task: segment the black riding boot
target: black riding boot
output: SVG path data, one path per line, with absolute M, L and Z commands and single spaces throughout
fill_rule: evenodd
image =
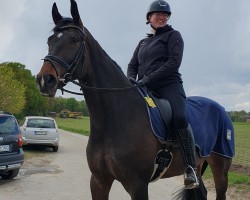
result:
M 192 131 L 190 127 L 185 128 L 187 129 L 182 129 L 177 131 L 176 134 L 177 139 L 180 147 L 180 149 L 186 168 L 184 172 L 184 184 L 186 188 L 187 189 L 191 189 L 195 188 L 199 186 L 199 184 L 196 173 L 195 154 L 195 145 Z

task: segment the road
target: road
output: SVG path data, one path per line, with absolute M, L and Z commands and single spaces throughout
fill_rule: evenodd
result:
M 61 130 L 60 137 L 60 146 L 58 152 L 54 153 L 48 149 L 38 150 L 36 156 L 26 160 L 18 176 L 12 180 L 4 180 L 0 179 L 0 200 L 69 200 L 91 200 L 91 195 L 89 186 L 90 172 L 86 160 L 86 155 L 85 151 L 88 139 L 88 137 L 64 131 Z M 178 178 L 163 179 L 149 185 L 149 195 L 150 199 L 159 200 L 171 200 L 171 194 L 182 185 L 182 178 Z M 129 196 L 123 188 L 118 182 L 114 182 L 110 195 L 110 200 L 130 200 Z

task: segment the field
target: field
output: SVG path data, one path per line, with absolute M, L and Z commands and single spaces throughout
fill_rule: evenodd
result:
M 250 167 L 250 147 L 249 149 L 250 143 L 250 123 L 234 123 L 235 133 L 235 139 L 236 151 L 236 155 L 234 159 L 234 164 L 236 164 L 248 167 L 249 169 Z M 250 172 L 248 175 L 250 176 Z
M 229 185 L 240 185 L 240 188 L 244 188 L 244 190 L 250 191 L 250 150 L 249 146 L 250 140 L 250 123 L 234 123 L 235 133 L 235 139 L 236 155 L 233 160 L 233 164 L 230 170 L 229 177 Z M 88 117 L 84 117 L 79 119 L 74 119 L 56 118 L 59 128 L 73 132 L 83 134 L 88 136 L 89 134 L 89 119 Z M 206 180 L 207 179 L 211 179 L 212 177 L 210 169 L 208 169 L 205 175 Z
M 81 134 L 86 135 L 88 136 L 90 131 L 89 130 L 89 117 L 83 117 L 74 119 L 72 118 L 62 118 L 58 117 L 57 116 L 56 121 L 60 129 L 66 130 L 72 132 Z

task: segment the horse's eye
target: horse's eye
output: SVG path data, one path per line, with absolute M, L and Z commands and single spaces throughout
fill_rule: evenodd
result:
M 51 42 L 53 35 L 49 37 L 47 41 L 48 46 Z
M 73 38 L 72 39 L 73 44 L 74 43 L 78 43 L 79 41 L 79 39 L 75 37 Z

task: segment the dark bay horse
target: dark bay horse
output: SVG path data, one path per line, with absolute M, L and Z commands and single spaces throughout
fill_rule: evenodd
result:
M 49 53 L 44 59 L 44 63 L 37 77 L 37 81 L 42 95 L 53 97 L 58 89 L 62 89 L 70 81 L 79 85 L 84 95 L 90 114 L 90 134 L 87 149 L 87 156 L 88 164 L 92 174 L 90 182 L 90 186 L 93 200 L 107 200 L 113 181 L 115 180 L 119 181 L 130 195 L 132 200 L 148 200 L 148 186 L 153 171 L 155 158 L 158 151 L 162 148 L 162 144 L 157 140 L 153 133 L 147 111 L 145 100 L 138 91 L 125 76 L 121 69 L 107 54 L 84 26 L 81 21 L 76 2 L 71 0 L 71 12 L 72 18 L 63 18 L 59 12 L 55 3 L 52 9 L 52 14 L 55 25 L 53 33 L 48 39 Z M 185 199 L 207 199 L 207 193 L 201 177 L 207 165 L 211 167 L 214 178 L 217 196 L 216 200 L 222 200 L 226 199 L 226 192 L 228 184 L 228 172 L 233 158 L 223 156 L 215 152 L 213 148 L 218 141 L 217 136 L 213 138 L 211 150 L 209 156 L 201 157 L 196 153 L 196 160 L 200 185 L 199 189 L 188 190 L 184 190 L 179 194 L 178 198 Z M 165 178 L 182 175 L 185 167 L 178 146 L 172 148 L 173 159 L 169 168 L 161 178 Z M 210 124 L 214 127 L 218 127 L 223 126 L 219 121 Z M 207 117 L 211 114 L 208 109 Z M 216 118 L 220 119 L 219 114 Z M 210 135 L 216 135 L 214 132 Z M 215 131 L 221 134 L 220 131 Z

